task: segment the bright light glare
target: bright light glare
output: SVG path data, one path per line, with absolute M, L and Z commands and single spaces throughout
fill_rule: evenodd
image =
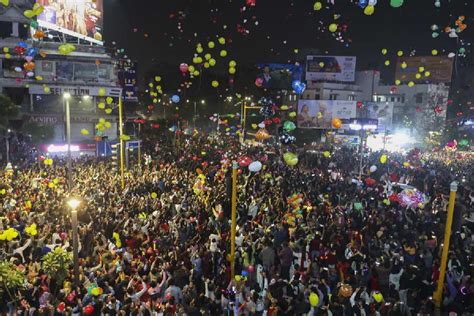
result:
M 399 152 L 411 149 L 416 142 L 414 138 L 404 133 L 395 133 L 397 134 L 390 135 L 385 137 L 383 134 L 372 135 L 367 138 L 367 146 L 371 149 L 375 151 L 384 149 L 390 152 Z M 384 143 L 384 138 L 386 139 Z
M 357 131 L 362 129 L 362 126 L 359 124 L 349 124 L 350 129 L 353 130 Z
M 397 145 L 401 146 L 414 143 L 414 139 L 408 135 L 404 133 L 397 133 L 393 135 L 392 139 L 392 143 Z
M 75 211 L 80 204 L 80 201 L 78 199 L 72 198 L 68 200 L 67 203 L 72 210 Z
M 64 98 L 67 99 L 71 98 L 71 94 L 69 92 L 65 92 L 63 95 Z

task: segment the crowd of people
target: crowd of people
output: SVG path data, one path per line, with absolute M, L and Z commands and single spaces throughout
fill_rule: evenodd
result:
M 0 262 L 7 261 L 25 276 L 24 284 L 11 290 L 6 282 L 8 275 L 0 274 L 0 314 L 7 315 L 348 315 L 433 315 L 434 305 L 432 298 L 438 279 L 450 183 L 455 179 L 459 182 L 442 304 L 443 312 L 458 315 L 474 315 L 473 219 L 471 215 L 474 201 L 472 158 L 453 156 L 450 161 L 416 151 L 405 154 L 387 154 L 385 163 L 381 153 L 371 153 L 364 158 L 362 177 L 358 174 L 359 154 L 348 148 L 287 149 L 242 145 L 233 138 L 193 135 L 172 144 L 163 140 L 152 143 L 141 166 L 130 166 L 125 175 L 125 190 L 120 187 L 120 175 L 109 161 L 81 159 L 73 163 L 73 189 L 67 188 L 65 163 L 55 157 L 52 164 L 39 163 L 3 172 L 0 188 L 0 233 L 12 229 L 18 233 L 14 238 L 0 238 Z M 66 201 L 71 195 L 79 199 L 79 280 L 74 279 L 73 264 L 67 263 L 65 275 L 47 273 L 44 257 L 60 248 L 67 254 L 72 252 L 71 217 Z M 241 162 L 238 172 L 235 276 L 231 277 L 230 248 L 231 214 L 231 172 L 233 160 Z M 425 194 L 427 200 L 417 205 L 405 205 L 397 197 L 409 184 Z M 293 167 L 286 165 L 281 155 L 289 149 L 299 154 L 299 163 Z M 243 156 L 262 163 L 261 171 L 251 173 Z M 33 223 L 36 234 L 30 233 Z

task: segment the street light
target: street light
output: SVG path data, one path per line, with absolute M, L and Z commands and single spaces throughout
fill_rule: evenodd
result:
M 68 188 L 71 192 L 72 188 L 72 168 L 71 147 L 71 137 L 70 106 L 69 101 L 71 97 L 71 93 L 66 92 L 62 95 L 65 101 L 66 113 L 66 123 L 67 145 L 67 172 Z
M 74 275 L 74 282 L 76 288 L 79 283 L 79 274 L 78 251 L 78 228 L 77 209 L 81 203 L 79 199 L 74 198 L 70 198 L 67 202 L 68 205 L 71 209 L 71 222 L 72 226 L 73 246 L 73 253 Z

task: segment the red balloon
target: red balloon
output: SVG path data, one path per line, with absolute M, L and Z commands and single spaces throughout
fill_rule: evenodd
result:
M 359 107 L 359 109 L 362 108 L 363 104 L 361 101 L 360 101 L 358 101 L 356 105 L 358 109 Z
M 366 185 L 371 186 L 375 184 L 376 182 L 375 180 L 371 178 L 367 178 L 365 181 Z
M 247 6 L 251 6 L 252 7 L 256 5 L 256 0 L 246 0 L 246 2 Z
M 255 85 L 258 87 L 262 87 L 263 83 L 263 79 L 261 78 L 257 78 L 255 81 Z
M 249 265 L 248 270 L 248 272 L 254 272 L 255 270 L 254 266 L 253 265 Z
M 250 157 L 246 156 L 242 156 L 238 158 L 238 162 L 239 166 L 243 167 L 247 167 L 252 163 L 252 159 Z
M 63 312 L 64 311 L 66 306 L 64 302 L 62 302 L 58 305 L 57 309 L 59 312 Z
M 92 315 L 94 311 L 94 307 L 93 306 L 89 304 L 90 305 L 87 305 L 84 309 L 84 314 L 87 315 Z

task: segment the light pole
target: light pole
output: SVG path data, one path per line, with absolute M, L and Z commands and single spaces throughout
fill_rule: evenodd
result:
M 238 167 L 238 163 L 234 160 L 232 168 L 232 186 L 231 209 L 231 250 L 230 254 L 231 264 L 231 279 L 233 279 L 235 275 L 235 246 L 236 226 L 237 192 L 237 183 Z
M 440 268 L 440 272 L 436 290 L 433 295 L 433 298 L 435 302 L 435 306 L 439 309 L 441 307 L 442 299 L 446 270 L 448 256 L 449 252 L 449 248 L 453 218 L 456 195 L 458 188 L 458 183 L 454 181 L 450 185 L 450 192 L 448 208 L 445 230 L 444 241 L 442 245 L 442 255 Z
M 79 283 L 79 274 L 78 251 L 78 228 L 77 209 L 80 204 L 80 200 L 73 198 L 72 198 L 67 201 L 68 206 L 71 208 L 71 214 L 73 245 L 73 253 L 74 275 L 74 283 L 75 287 L 77 287 Z
M 68 188 L 70 192 L 72 189 L 72 168 L 71 147 L 71 130 L 70 105 L 69 101 L 71 97 L 70 93 L 67 92 L 63 94 L 63 97 L 65 101 L 66 111 L 66 120 L 67 152 L 67 174 Z

